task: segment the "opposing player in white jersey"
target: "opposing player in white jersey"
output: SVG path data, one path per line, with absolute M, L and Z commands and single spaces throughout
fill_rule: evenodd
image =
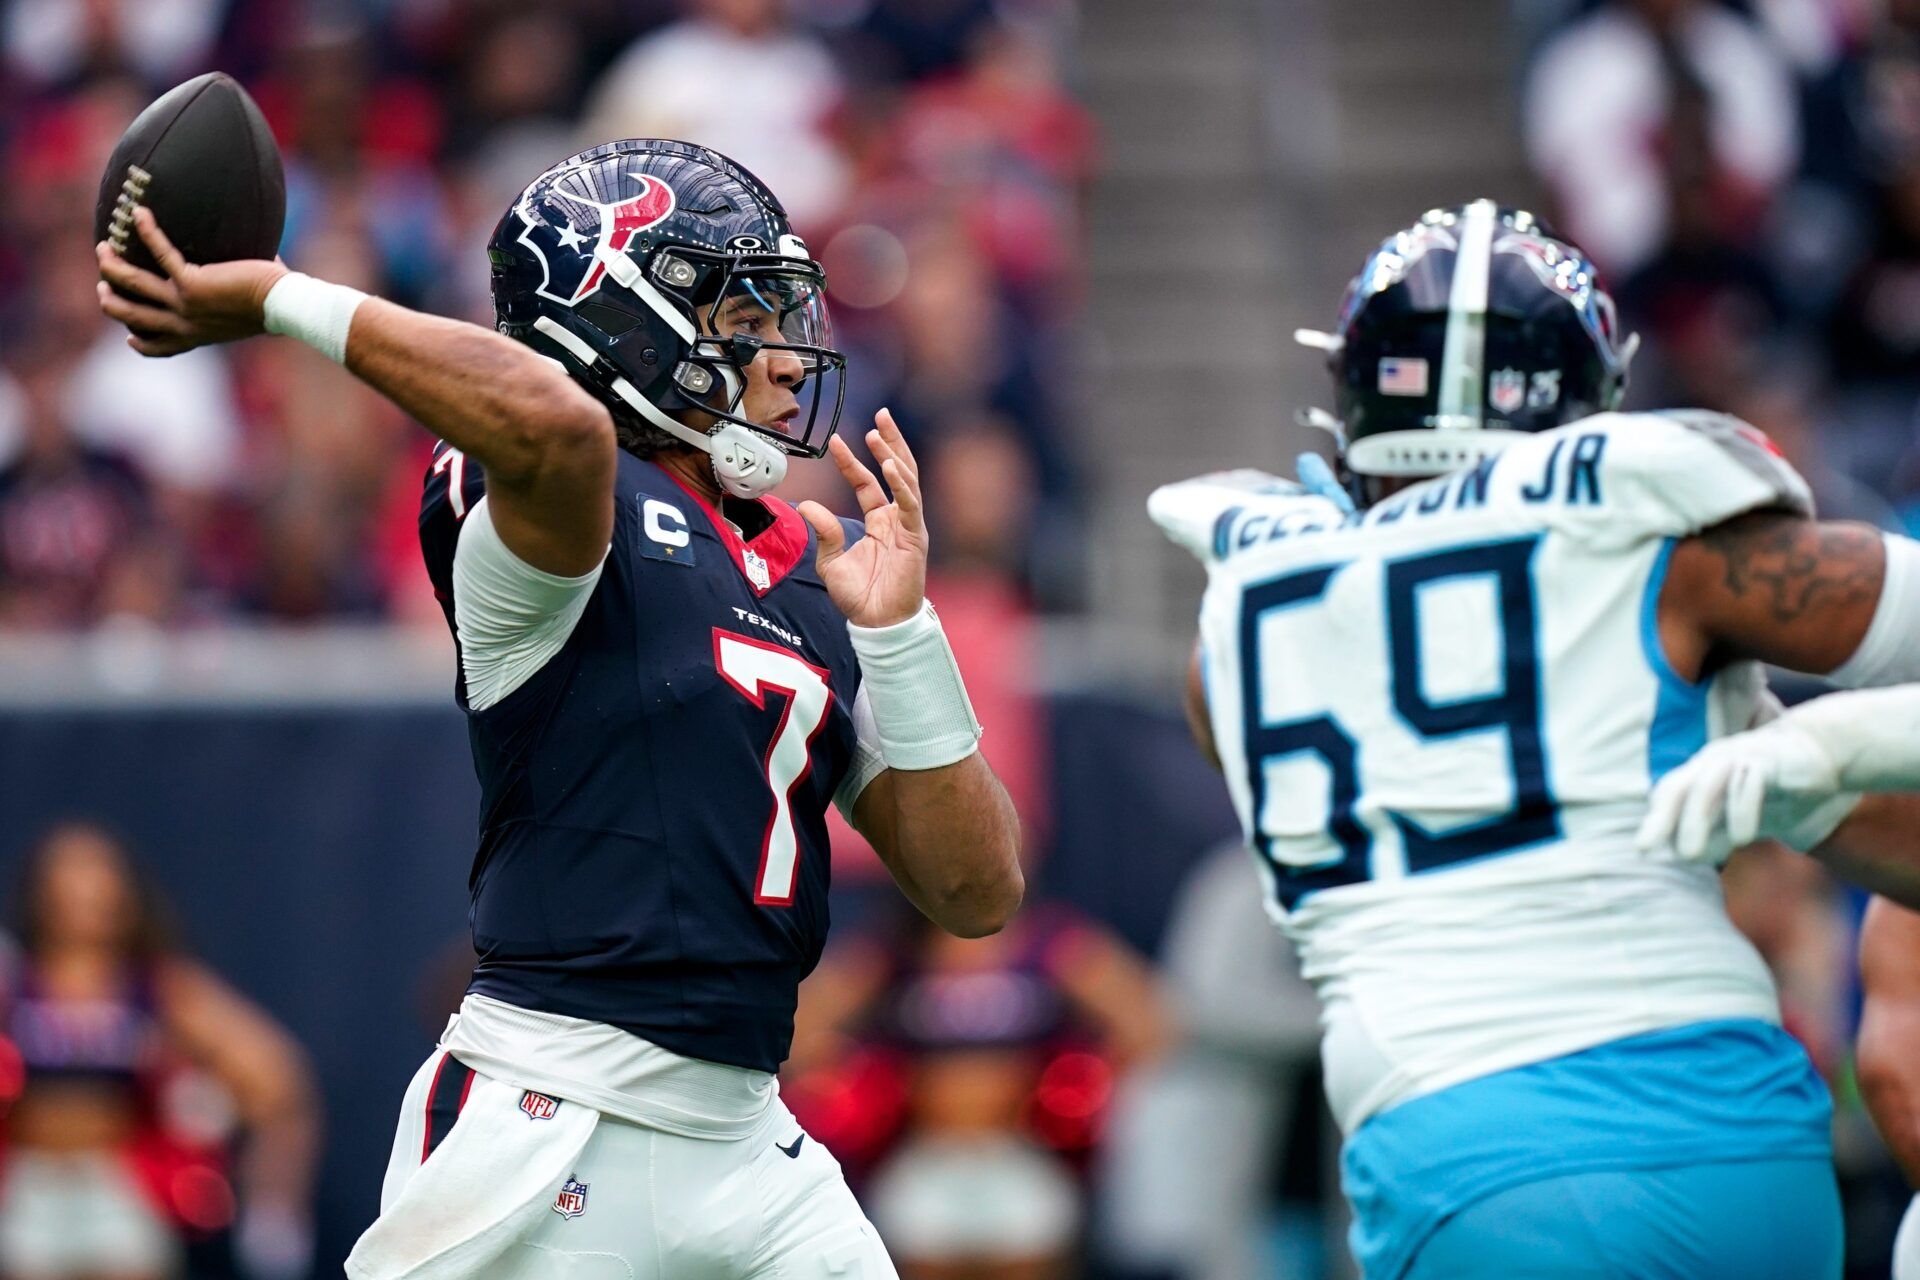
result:
M 1463 1277 L 1662 1277 L 1809 1280 L 1839 1275 L 1841 1246 L 1824 1085 L 1784 1031 L 1768 971 L 1727 920 L 1711 866 L 1635 847 L 1653 784 L 1712 738 L 1750 725 L 1765 695 L 1758 659 L 1856 681 L 1874 678 L 1883 583 L 1920 572 L 1913 544 L 1813 519 L 1806 486 L 1757 431 L 1717 414 L 1615 414 L 1630 353 L 1589 263 L 1528 216 L 1482 202 L 1430 215 L 1382 244 L 1353 282 L 1336 332 L 1317 336 L 1335 373 L 1342 460 L 1358 510 L 1250 472 L 1207 477 L 1158 490 L 1151 515 L 1208 568 L 1196 660 L 1206 703 L 1200 715 L 1271 893 L 1270 911 L 1293 939 L 1322 1000 L 1328 1097 L 1347 1136 L 1342 1177 L 1356 1215 L 1352 1243 L 1368 1280 Z M 1851 856 L 1843 801 L 1782 804 L 1773 829 L 1801 847 Z

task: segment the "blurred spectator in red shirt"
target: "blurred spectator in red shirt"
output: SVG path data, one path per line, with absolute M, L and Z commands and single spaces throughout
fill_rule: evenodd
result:
M 324 478 L 310 473 L 294 475 L 263 500 L 258 516 L 258 539 L 252 571 L 242 587 L 239 603 L 247 610 L 281 622 L 313 622 L 354 617 L 369 618 L 380 615 L 384 604 L 365 537 L 370 513 L 342 500 L 342 494 Z
M 243 351 L 250 397 L 262 422 L 257 447 L 270 464 L 263 467 L 243 531 L 243 553 L 227 570 L 240 607 L 282 622 L 316 622 L 332 617 L 373 617 L 384 611 L 385 595 L 378 554 L 379 523 L 395 472 L 408 470 L 415 431 L 395 405 L 362 384 L 344 378 L 332 363 L 296 343 L 255 344 Z M 323 278 L 364 288 L 377 287 L 378 249 L 364 228 L 340 228 L 314 234 L 303 263 Z
M 710 146 L 737 160 L 773 188 L 802 232 L 810 232 L 836 212 L 845 194 L 846 166 L 827 126 L 842 93 L 841 75 L 822 41 L 787 24 L 784 0 L 687 0 L 684 18 L 636 41 L 607 71 L 597 86 L 588 113 L 588 133 L 597 140 L 652 136 L 678 138 Z
M 1051 49 L 1035 29 L 1008 23 L 988 23 L 973 34 L 966 63 L 957 72 L 913 88 L 902 102 L 891 143 L 906 171 L 955 196 L 965 225 L 1004 281 L 1036 316 L 1056 316 L 1069 309 L 1079 294 L 1072 274 L 1080 264 L 1080 202 L 1095 159 L 1095 130 L 1091 115 L 1064 91 Z

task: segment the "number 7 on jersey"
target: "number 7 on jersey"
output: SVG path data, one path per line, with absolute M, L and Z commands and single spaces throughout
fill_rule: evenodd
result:
M 757 707 L 765 708 L 767 691 L 785 694 L 785 703 L 763 763 L 774 806 L 763 840 L 754 898 L 756 905 L 788 906 L 793 902 L 798 866 L 798 842 L 791 802 L 793 793 L 811 770 L 811 744 L 825 723 L 834 698 L 825 672 L 785 648 L 715 629 L 713 634 L 715 664 L 722 678 Z

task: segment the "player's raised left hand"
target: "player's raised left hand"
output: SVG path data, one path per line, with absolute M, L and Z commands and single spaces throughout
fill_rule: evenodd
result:
M 188 262 L 161 230 L 149 209 L 139 208 L 134 215 L 138 233 L 164 274 L 143 270 L 112 251 L 104 240 L 95 247 L 102 280 L 97 289 L 102 312 L 132 330 L 128 344 L 144 356 L 172 356 L 199 346 L 239 340 L 263 332 L 265 295 L 289 269 L 277 260 L 244 260 L 200 265 Z
M 924 600 L 929 541 L 923 511 L 917 464 L 889 410 L 882 409 L 875 416 L 876 429 L 866 434 L 867 447 L 880 466 L 884 486 L 837 435 L 829 441 L 829 451 L 840 472 L 854 490 L 865 520 L 865 536 L 849 548 L 841 522 L 819 502 L 801 502 L 798 510 L 817 533 L 817 568 L 832 600 L 852 624 L 875 628 L 902 622 L 918 613 Z

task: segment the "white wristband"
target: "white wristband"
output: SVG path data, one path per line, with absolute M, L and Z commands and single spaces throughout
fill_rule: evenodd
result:
M 264 327 L 267 332 L 292 337 L 313 348 L 337 363 L 344 363 L 348 334 L 354 313 L 368 295 L 356 289 L 319 280 L 294 271 L 282 277 L 270 290 L 263 304 Z
M 954 656 L 930 602 L 914 616 L 897 624 L 876 628 L 849 624 L 849 631 L 880 740 L 881 754 L 889 768 L 921 771 L 953 764 L 976 752 L 982 731 L 972 709 Z

